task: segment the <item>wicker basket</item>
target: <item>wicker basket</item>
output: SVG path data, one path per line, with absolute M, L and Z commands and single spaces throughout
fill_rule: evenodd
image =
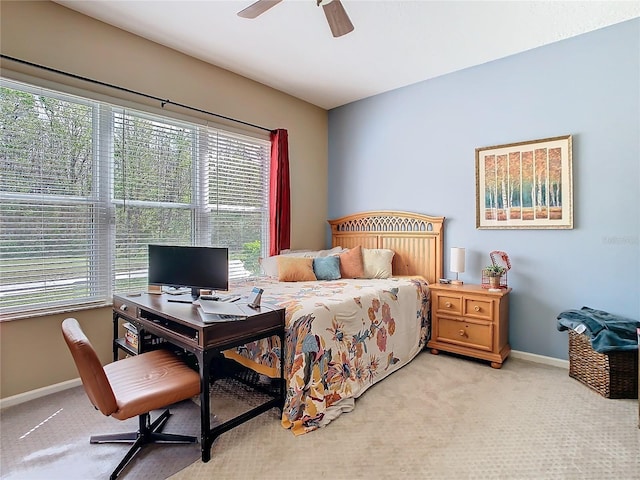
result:
M 586 335 L 577 333 L 569 329 L 569 376 L 578 380 L 607 398 L 638 398 L 638 354 L 637 350 L 625 351 L 615 351 L 604 354 L 594 351 L 591 345 L 590 340 Z

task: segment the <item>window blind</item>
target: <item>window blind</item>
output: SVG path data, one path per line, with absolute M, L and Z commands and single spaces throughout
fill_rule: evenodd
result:
M 171 123 L 166 120 L 132 111 L 118 110 L 113 113 L 114 163 L 114 188 L 113 201 L 115 212 L 115 253 L 116 291 L 129 291 L 144 288 L 147 282 L 147 247 L 148 243 L 191 245 L 193 237 L 193 188 L 195 127 L 184 124 Z
M 230 279 L 259 274 L 258 258 L 266 254 L 268 238 L 269 141 L 208 126 L 56 92 L 2 79 L 0 87 L 0 166 L 3 172 L 0 184 L 0 311 L 3 315 L 109 302 L 113 293 L 144 289 L 147 283 L 147 244 L 169 244 L 226 246 L 230 253 Z
M 101 244 L 107 215 L 107 205 L 101 201 L 101 182 L 109 174 L 98 159 L 94 141 L 99 125 L 93 120 L 97 112 L 95 103 L 25 86 L 19 90 L 4 87 L 4 81 L 0 93 L 0 150 L 2 173 L 0 184 L 1 203 L 0 210 L 0 302 L 2 312 L 46 304 L 55 307 L 79 303 L 89 303 L 104 300 L 104 287 L 109 274 L 106 252 Z
M 245 138 L 216 130 L 208 129 L 207 134 L 209 152 L 207 166 L 208 175 L 204 195 L 206 202 L 204 206 L 208 223 L 205 230 L 207 238 L 202 240 L 207 244 L 230 247 L 230 279 L 259 274 L 260 268 L 258 261 L 260 257 L 266 256 L 268 241 L 268 221 L 269 162 L 270 146 L 268 142 L 263 143 L 247 142 Z

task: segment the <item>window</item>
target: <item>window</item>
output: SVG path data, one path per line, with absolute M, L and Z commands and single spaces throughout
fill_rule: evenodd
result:
M 267 252 L 268 231 L 269 141 L 237 134 L 211 127 L 52 91 L 2 79 L 0 90 L 0 277 L 0 314 L 12 316 L 39 311 L 50 312 L 72 306 L 110 303 L 112 293 L 144 289 L 147 283 L 147 245 L 151 243 L 224 246 L 230 249 L 230 278 L 255 275 L 259 272 L 258 259 Z

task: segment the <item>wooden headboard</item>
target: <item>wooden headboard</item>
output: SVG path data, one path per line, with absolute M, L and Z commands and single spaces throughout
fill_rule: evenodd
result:
M 444 217 L 436 217 L 401 211 L 372 211 L 359 213 L 328 221 L 332 230 L 332 247 L 339 246 L 350 248 L 360 245 L 364 248 L 384 248 L 394 250 L 393 266 L 393 275 L 421 275 L 430 283 L 436 283 L 443 273 L 443 235 Z

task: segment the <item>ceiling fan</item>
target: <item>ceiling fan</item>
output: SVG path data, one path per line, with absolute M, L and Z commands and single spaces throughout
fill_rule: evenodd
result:
M 340 37 L 354 30 L 354 27 L 349 18 L 340 0 L 316 0 L 317 7 L 322 5 L 329 26 L 334 37 Z M 283 0 L 258 0 L 239 12 L 238 16 L 245 18 L 254 19 Z

